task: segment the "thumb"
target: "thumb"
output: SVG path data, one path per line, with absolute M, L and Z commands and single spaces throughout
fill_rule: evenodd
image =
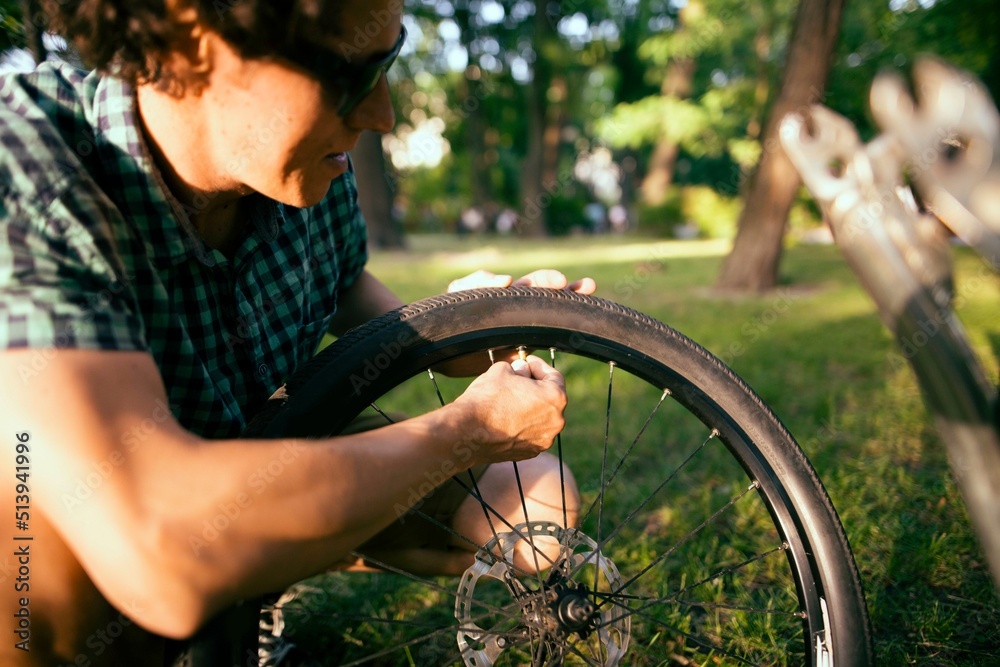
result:
M 515 359 L 511 364 L 513 371 L 517 374 L 521 376 L 530 378 L 532 375 L 529 363 L 521 359 Z

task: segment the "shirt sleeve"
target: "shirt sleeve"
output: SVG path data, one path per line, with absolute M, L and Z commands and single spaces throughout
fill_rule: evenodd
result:
M 46 201 L 24 201 L 9 193 L 0 200 L 0 349 L 47 347 L 122 350 L 145 350 L 147 346 L 131 283 L 115 253 L 114 238 L 108 222 L 116 213 L 106 199 L 89 184 L 75 179 Z

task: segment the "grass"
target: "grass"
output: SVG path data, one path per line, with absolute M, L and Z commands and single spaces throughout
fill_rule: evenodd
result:
M 995 665 L 1000 663 L 1000 605 L 915 381 L 835 247 L 799 247 L 788 249 L 782 266 L 783 284 L 771 294 L 750 298 L 718 296 L 710 288 L 727 248 L 725 243 L 649 241 L 633 238 L 575 238 L 534 243 L 514 240 L 411 237 L 408 252 L 375 253 L 369 268 L 407 301 L 441 292 L 450 280 L 480 268 L 517 275 L 541 267 L 560 269 L 572 278 L 587 275 L 597 279 L 598 295 L 638 309 L 682 331 L 724 360 L 766 400 L 794 434 L 819 473 L 845 525 L 866 589 L 879 665 Z M 994 382 L 1000 353 L 1000 321 L 997 317 L 998 284 L 969 252 L 957 252 L 960 315 Z M 381 596 L 376 577 L 369 588 L 334 578 L 316 585 L 338 588 L 337 604 L 362 607 Z M 312 613 L 290 633 L 303 645 L 323 653 L 333 650 L 329 632 Z M 570 406 L 585 421 L 593 413 L 593 423 L 578 428 L 604 428 L 601 407 Z M 708 489 L 727 488 L 713 479 L 701 480 L 702 497 L 687 498 L 692 504 L 717 502 Z M 410 606 L 437 607 L 450 604 L 424 592 L 405 598 Z M 753 619 L 746 624 L 747 642 L 759 641 L 771 631 Z M 760 519 L 751 512 L 730 517 L 743 534 Z M 680 512 L 667 508 L 657 528 L 677 524 Z M 675 655 L 685 647 L 673 646 L 674 653 L 647 664 L 685 664 Z M 638 479 L 656 471 L 629 470 Z M 633 549 L 643 550 L 642 536 L 637 534 Z M 574 383 L 601 383 L 581 375 Z M 651 637 L 657 644 L 670 645 L 669 638 Z M 641 420 L 641 410 L 621 421 Z M 582 386 L 571 389 L 571 395 L 587 393 Z

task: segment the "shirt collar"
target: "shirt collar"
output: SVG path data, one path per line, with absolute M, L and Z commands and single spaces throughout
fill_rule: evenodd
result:
M 173 266 L 193 256 L 202 263 L 212 265 L 227 261 L 221 253 L 208 246 L 193 227 L 183 205 L 170 193 L 152 157 L 142 133 L 134 88 L 118 77 L 103 76 L 97 86 L 94 104 L 96 143 L 105 172 L 111 176 L 110 186 L 114 191 L 109 193 L 126 217 L 142 230 L 143 240 L 152 256 Z M 269 243 L 276 239 L 284 212 L 281 205 L 261 195 L 252 195 L 250 214 L 252 230 L 257 233 L 259 242 Z

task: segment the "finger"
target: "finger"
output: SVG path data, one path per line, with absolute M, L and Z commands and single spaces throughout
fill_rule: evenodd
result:
M 542 358 L 534 355 L 529 355 L 526 359 L 527 365 L 530 370 L 531 377 L 537 380 L 555 383 L 561 388 L 565 388 L 565 381 L 562 373 L 552 366 Z
M 527 361 L 520 359 L 516 359 L 511 363 L 511 367 L 516 374 L 528 378 L 532 377 L 533 373 L 531 367 Z
M 479 270 L 469 275 L 455 280 L 450 283 L 447 290 L 449 293 L 453 292 L 486 287 L 506 287 L 510 285 L 512 281 L 512 276 L 505 274 L 494 274 L 491 272 L 483 270 Z
M 567 278 L 559 271 L 548 269 L 544 269 L 535 271 L 524 276 L 513 283 L 516 286 L 528 286 L 533 287 L 563 289 L 569 284 Z
M 586 277 L 573 282 L 566 289 L 585 295 L 593 294 L 596 290 L 596 281 L 588 277 Z

